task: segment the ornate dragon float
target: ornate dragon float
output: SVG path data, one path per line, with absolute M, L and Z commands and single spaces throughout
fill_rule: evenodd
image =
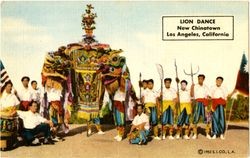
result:
M 107 44 L 103 44 L 98 42 L 93 34 L 93 30 L 95 29 L 95 18 L 98 16 L 92 12 L 93 7 L 87 4 L 87 8 L 82 16 L 82 27 L 85 33 L 81 42 L 68 44 L 69 45 L 59 47 L 57 51 L 47 53 L 42 71 L 42 83 L 45 89 L 48 90 L 54 88 L 60 91 L 62 95 L 61 100 L 62 105 L 64 105 L 64 121 L 67 123 L 70 117 L 71 107 L 75 106 L 78 110 L 77 115 L 79 118 L 83 118 L 89 121 L 94 118 L 104 115 L 103 110 L 108 107 L 106 103 L 112 104 L 112 100 L 116 91 L 119 89 L 126 93 L 126 97 L 125 104 L 127 108 L 127 118 L 132 118 L 133 102 L 137 99 L 133 87 L 131 83 L 129 70 L 126 64 L 126 57 L 120 56 L 121 50 L 114 50 Z M 108 99 L 104 97 L 105 92 L 109 95 Z M 57 119 L 61 119 L 59 115 Z

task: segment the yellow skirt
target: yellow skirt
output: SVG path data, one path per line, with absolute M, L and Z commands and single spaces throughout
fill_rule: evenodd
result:
M 188 115 L 191 114 L 192 108 L 192 107 L 190 102 L 186 102 L 184 103 L 180 103 L 180 111 L 182 112 L 185 107 Z
M 147 103 L 145 103 L 145 107 L 148 113 L 150 113 L 151 112 L 149 107 L 155 107 L 157 105 L 155 103 L 149 102 Z
M 173 101 L 169 100 L 163 100 L 163 112 L 169 108 L 170 106 L 173 111 L 175 108 L 175 103 Z

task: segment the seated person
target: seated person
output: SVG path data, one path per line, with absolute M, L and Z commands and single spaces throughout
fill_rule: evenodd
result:
M 51 138 L 50 127 L 54 126 L 53 125 L 53 123 L 44 118 L 37 113 L 38 105 L 36 101 L 32 101 L 30 105 L 29 106 L 29 111 L 22 111 L 18 110 L 17 113 L 22 120 L 23 120 L 24 126 L 23 134 L 24 138 L 27 142 L 28 145 L 39 145 L 40 143 L 38 138 L 35 138 L 36 135 L 40 133 L 43 133 L 45 138 L 43 144 L 54 144 Z
M 147 137 L 149 133 L 149 127 L 150 129 L 149 122 L 149 117 L 145 114 L 143 112 L 143 105 L 141 104 L 137 104 L 137 114 L 134 119 L 132 123 L 132 125 L 129 135 L 128 133 L 129 141 L 132 144 L 146 144 L 147 142 Z

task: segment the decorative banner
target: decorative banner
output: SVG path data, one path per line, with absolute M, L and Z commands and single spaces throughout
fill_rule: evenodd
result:
M 233 40 L 234 38 L 234 17 L 232 16 L 163 16 L 162 19 L 162 40 L 166 41 L 183 40 Z

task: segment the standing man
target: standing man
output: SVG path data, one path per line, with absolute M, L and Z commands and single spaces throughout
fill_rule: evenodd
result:
M 19 110 L 26 111 L 28 111 L 29 105 L 31 103 L 32 97 L 32 93 L 28 86 L 30 79 L 28 76 L 24 76 L 23 78 L 22 76 L 21 82 L 22 80 L 22 85 L 23 85 L 21 89 L 18 92 L 17 90 L 17 95 L 20 101 L 20 105 Z
M 141 96 L 140 101 L 141 103 L 142 101 L 142 96 L 144 92 L 148 87 L 148 81 L 144 79 L 143 81 L 139 81 L 139 85 L 140 89 L 142 88 L 141 94 L 140 98 Z
M 42 96 L 43 98 L 41 90 L 37 87 L 37 81 L 33 80 L 32 82 L 31 80 L 31 86 L 32 100 L 36 101 L 38 105 L 38 112 L 39 112 L 41 116 L 43 116 L 44 108 L 41 103 L 42 101 Z
M 118 135 L 113 138 L 117 140 L 117 141 L 121 141 L 124 136 L 125 128 L 125 107 L 124 103 L 126 95 L 125 92 L 122 92 L 119 87 L 119 89 L 115 92 L 113 104 L 113 114 L 114 120 L 117 130 Z
M 158 94 L 154 89 L 153 91 L 154 83 L 153 79 L 149 79 L 147 84 L 148 89 L 144 90 L 142 94 L 142 101 L 145 105 L 147 115 L 148 113 L 150 118 L 150 123 L 153 130 L 154 138 L 156 140 L 161 140 L 158 136 L 158 123 L 157 106 L 156 102 L 157 100 Z
M 191 105 L 191 101 L 190 92 L 191 91 L 187 90 L 187 84 L 188 84 L 186 80 L 182 80 L 181 83 L 181 90 L 179 91 L 180 109 L 180 113 L 178 117 L 177 126 L 177 130 L 176 139 L 179 139 L 181 134 L 183 125 L 184 125 L 185 131 L 184 139 L 191 139 L 189 138 L 189 134 L 190 118 L 192 109 Z
M 143 90 L 146 90 L 147 88 L 147 83 L 148 81 L 147 80 L 143 80 L 142 82 L 142 86 Z
M 53 126 L 54 125 L 52 129 L 54 133 L 52 133 L 56 136 L 59 129 L 61 126 L 62 124 L 64 127 L 64 118 L 63 120 L 64 111 L 61 100 L 62 95 L 62 91 L 61 89 L 57 89 L 52 86 L 53 87 L 48 88 L 47 93 L 48 100 L 49 104 L 49 120 L 53 122 Z M 56 137 L 55 137 L 55 139 L 59 139 Z
M 174 125 L 174 118 L 175 104 L 177 97 L 177 95 L 176 90 L 170 87 L 172 80 L 171 78 L 165 78 L 164 81 L 165 87 L 163 91 L 163 105 L 162 118 L 161 122 L 162 120 L 163 132 L 163 138 L 164 140 L 166 136 L 167 126 L 168 124 L 169 132 L 169 139 L 171 140 L 175 138 L 171 135 L 173 135 Z
M 198 136 L 197 129 L 197 125 L 200 119 L 200 115 L 202 117 L 203 121 L 206 125 L 206 136 L 208 139 L 212 139 L 211 138 L 209 134 L 210 130 L 210 123 L 208 119 L 207 120 L 208 112 L 208 102 L 209 90 L 207 86 L 203 83 L 205 79 L 205 75 L 201 74 L 199 74 L 198 77 L 198 84 L 192 84 L 191 89 L 191 97 L 193 97 L 194 98 L 196 103 L 194 111 L 193 124 L 193 131 L 194 135 L 193 135 L 192 139 L 197 139 L 197 134 Z
M 222 79 L 224 78 L 220 76 L 216 78 L 216 85 L 211 88 L 211 92 L 212 104 L 212 132 L 213 136 L 212 139 L 216 139 L 216 136 L 220 136 L 221 139 L 225 139 L 224 134 L 226 125 L 225 118 L 225 113 L 224 108 L 225 108 L 228 95 L 229 94 L 226 88 L 222 84 L 224 79 Z

